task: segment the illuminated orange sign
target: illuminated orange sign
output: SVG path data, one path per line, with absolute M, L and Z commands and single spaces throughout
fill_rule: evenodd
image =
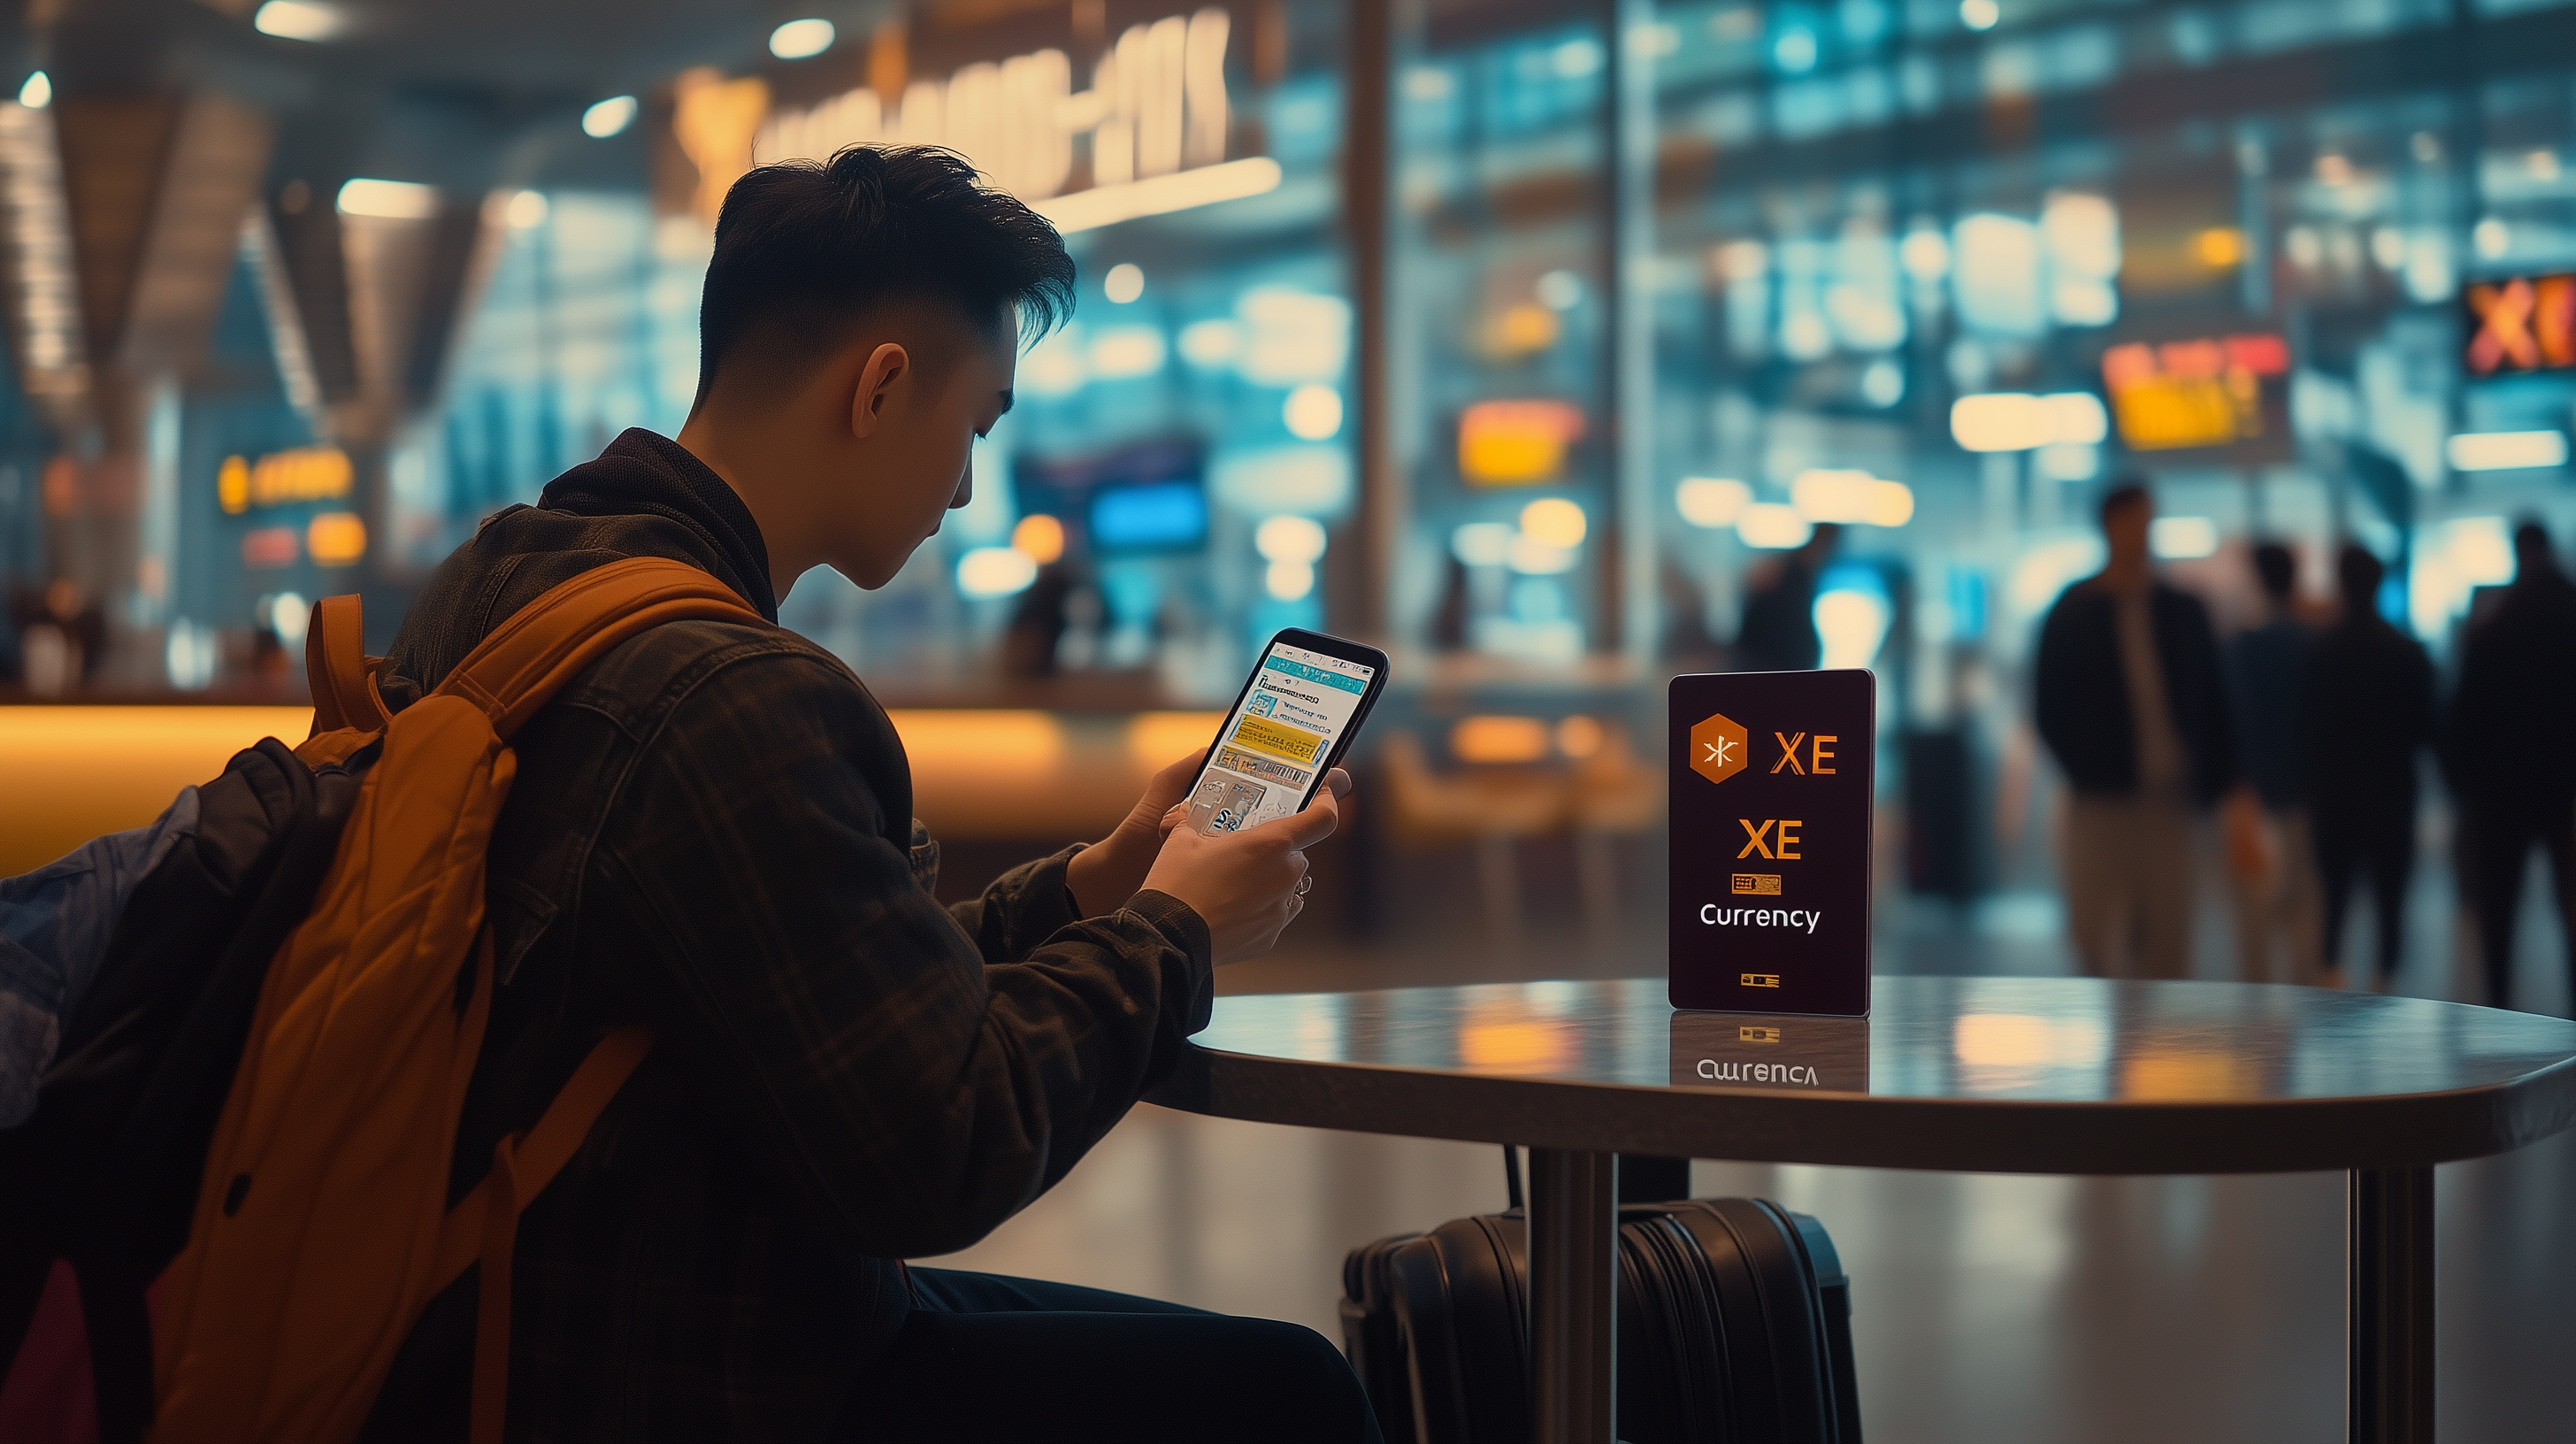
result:
M 1567 448 L 1582 437 L 1587 426 L 1582 411 L 1570 403 L 1550 399 L 1476 402 L 1465 409 L 1459 422 L 1458 463 L 1462 479 L 1477 485 L 1527 485 L 1553 480 L 1561 473 Z
M 315 562 L 325 566 L 343 566 L 353 564 L 364 556 L 367 543 L 366 529 L 360 517 L 347 511 L 315 515 L 308 526 L 305 540 L 307 552 Z
M 2131 450 L 2158 450 L 2227 445 L 2263 436 L 2263 379 L 2287 374 L 2291 362 L 2287 345 L 2279 335 L 2251 334 L 2155 344 L 2131 343 L 2113 347 L 2103 355 L 2103 373 L 2120 439 Z
M 2462 291 L 2469 339 L 2463 359 L 2471 375 L 2484 376 L 2576 367 L 2576 275 L 2564 273 L 2470 285 Z

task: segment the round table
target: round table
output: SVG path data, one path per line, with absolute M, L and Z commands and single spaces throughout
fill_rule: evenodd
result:
M 2434 1437 L 2433 1164 L 2518 1149 L 2576 1123 L 2576 1021 L 2426 1000 L 2279 986 L 2079 979 L 1879 977 L 1866 1020 L 1674 1012 L 1659 978 L 1227 997 L 1151 1101 L 1186 1111 L 1262 1122 L 1528 1146 L 1534 1437 L 1543 1444 L 1611 1444 L 1617 1154 L 1955 1171 L 2136 1175 L 2343 1170 L 2348 1173 L 2348 1438 L 2424 1442 Z

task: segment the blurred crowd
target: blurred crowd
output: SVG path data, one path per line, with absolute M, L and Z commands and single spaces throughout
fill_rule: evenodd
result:
M 2562 930 L 2568 921 L 2576 824 L 2576 758 L 2562 742 L 2576 716 L 2576 595 L 2541 524 L 2525 521 L 2514 530 L 2515 579 L 2477 598 L 2446 690 L 2425 647 L 2383 615 L 2384 566 L 2369 550 L 2346 544 L 2335 558 L 2336 602 L 2327 610 L 2301 604 L 2294 553 L 2274 542 L 2250 549 L 2264 614 L 2222 643 L 2206 603 L 2158 574 L 2149 544 L 2155 499 L 2142 483 L 2111 488 L 2099 507 L 2107 564 L 2060 596 L 2042 623 L 2032 681 L 2036 728 L 2071 791 L 2058 848 L 2071 940 L 2082 967 L 2098 976 L 2191 977 L 2202 842 L 2213 837 L 2223 852 L 2237 927 L 2240 976 L 2248 980 L 2386 986 L 2398 965 L 2417 854 L 2422 781 L 2432 760 L 2458 819 L 2454 859 L 2492 1005 L 2511 1007 L 2516 920 L 2532 852 L 2545 852 Z M 2363 891 L 2372 905 L 2374 957 L 2351 960 L 2346 918 Z

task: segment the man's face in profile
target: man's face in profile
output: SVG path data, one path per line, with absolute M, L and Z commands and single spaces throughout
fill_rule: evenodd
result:
M 872 589 L 888 582 L 922 543 L 937 532 L 947 510 L 966 505 L 973 492 L 971 461 L 974 442 L 988 432 L 1012 403 L 1018 342 L 1017 318 L 1006 311 L 989 327 L 963 326 L 945 315 L 932 322 L 946 331 L 911 348 L 915 370 L 887 399 L 880 424 L 867 449 L 867 475 L 856 478 L 847 495 L 867 513 L 856 528 L 857 544 L 840 567 L 858 585 Z

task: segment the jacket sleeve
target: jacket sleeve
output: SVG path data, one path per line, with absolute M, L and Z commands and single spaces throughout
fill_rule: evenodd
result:
M 2062 593 L 2043 619 L 2037 645 L 2033 674 L 2034 724 L 2039 735 L 2063 770 L 2068 770 L 2074 718 L 2074 699 L 2070 694 L 2066 652 L 2069 622 L 2067 596 Z
M 792 652 L 756 654 L 700 676 L 638 759 L 594 852 L 594 878 L 644 954 L 630 972 L 633 1005 L 716 1110 L 737 1123 L 746 1157 L 847 1249 L 872 1257 L 950 1252 L 978 1239 L 1051 1186 L 1171 1067 L 1186 1036 L 1206 1024 L 1213 995 L 1209 933 L 1191 908 L 1159 893 L 1140 893 L 1125 910 L 1087 921 L 1059 920 L 1062 857 L 1044 860 L 1003 880 L 1030 897 L 1015 908 L 984 899 L 984 937 L 973 937 L 916 882 L 879 799 L 900 785 L 900 756 L 867 740 L 885 735 L 861 690 L 817 659 Z M 1026 947 L 1006 962 L 988 960 L 997 941 Z
M 1066 865 L 1081 848 L 1080 844 L 1007 871 L 974 899 L 949 905 L 948 912 L 987 962 L 1000 963 L 1024 958 L 1058 930 L 1081 920 L 1069 894 Z

